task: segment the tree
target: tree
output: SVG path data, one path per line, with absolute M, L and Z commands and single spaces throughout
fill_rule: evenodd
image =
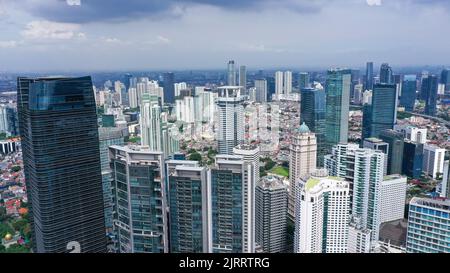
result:
M 10 246 L 8 247 L 10 248 L 6 249 L 6 253 L 29 253 L 30 251 L 26 246 L 17 244 L 14 244 Z
M 190 153 L 189 160 L 201 162 L 202 160 L 202 156 L 197 152 L 195 152 L 191 154 Z
M 21 169 L 21 167 L 19 166 L 13 166 L 11 169 L 12 172 L 19 172 Z

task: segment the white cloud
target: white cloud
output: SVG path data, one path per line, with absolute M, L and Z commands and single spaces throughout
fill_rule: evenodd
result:
M 72 6 L 80 6 L 81 4 L 81 0 L 66 0 L 67 5 Z
M 159 35 L 154 38 L 154 39 L 144 42 L 144 44 L 151 45 L 166 44 L 170 44 L 171 42 L 171 40 L 169 38 Z
M 85 34 L 79 31 L 80 25 L 76 24 L 64 23 L 60 23 L 48 21 L 32 21 L 26 25 L 25 30 L 21 31 L 23 36 L 28 39 L 61 39 L 65 40 L 74 38 L 78 37 L 81 38 L 85 36 Z
M 382 0 L 366 0 L 368 5 L 371 6 L 381 6 L 382 4 Z
M 0 48 L 14 48 L 19 44 L 15 41 L 12 41 L 12 40 L 10 41 L 0 41 Z

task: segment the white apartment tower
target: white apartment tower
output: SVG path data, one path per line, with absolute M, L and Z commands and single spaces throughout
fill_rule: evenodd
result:
M 446 150 L 435 145 L 427 144 L 424 145 L 424 150 L 423 167 L 422 169 L 425 174 L 435 179 L 437 178 L 437 173 L 441 173 L 442 175 L 444 166 L 445 154 Z
M 304 178 L 300 184 L 300 188 L 297 192 L 297 199 L 295 212 L 296 216 L 295 223 L 294 248 L 294 252 L 299 253 L 347 253 L 348 227 L 350 199 L 349 183 L 341 178 L 336 178 L 328 177 L 327 171 L 322 169 L 315 172 L 308 178 Z
M 289 217 L 294 218 L 295 202 L 296 191 L 297 185 L 301 178 L 309 174 L 316 169 L 317 151 L 317 142 L 315 134 L 310 131 L 307 125 L 303 123 L 294 135 L 290 148 L 290 183 L 289 200 L 288 213 Z
M 244 143 L 244 110 L 243 103 L 245 98 L 241 95 L 239 86 L 225 86 L 219 88 L 219 95 L 217 102 L 219 123 L 218 138 L 217 136 L 219 154 L 233 154 L 233 148 Z
M 380 198 L 381 206 L 380 210 L 381 218 L 380 222 L 383 223 L 403 219 L 404 217 L 406 197 L 407 183 L 407 178 L 397 174 L 386 176 L 382 180 Z
M 161 120 L 161 110 L 156 96 L 151 96 L 148 94 L 143 94 L 141 105 L 140 125 L 141 129 L 141 144 L 149 147 L 153 151 L 163 151 L 162 143 Z

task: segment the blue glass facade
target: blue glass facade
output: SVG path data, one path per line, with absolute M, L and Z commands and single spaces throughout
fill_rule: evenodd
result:
M 417 95 L 416 93 L 417 89 L 417 79 L 416 75 L 405 75 L 402 84 L 402 93 L 400 99 L 400 105 L 406 108 L 405 109 L 405 110 L 410 112 L 414 111 L 415 99 L 416 101 Z

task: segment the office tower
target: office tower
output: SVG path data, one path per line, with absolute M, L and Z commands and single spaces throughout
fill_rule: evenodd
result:
M 385 142 L 389 144 L 388 161 L 388 169 L 387 174 L 401 174 L 402 172 L 403 153 L 404 147 L 404 139 L 402 134 L 393 130 L 385 130 L 380 133 L 379 138 Z
M 130 108 L 137 108 L 138 106 L 138 102 L 137 89 L 135 88 L 130 88 L 128 92 L 129 100 L 129 104 Z
M 243 104 L 244 98 L 241 96 L 239 87 L 233 87 L 219 87 L 219 95 L 217 102 L 219 123 L 218 138 L 218 150 L 219 154 L 232 154 L 233 148 L 238 145 L 244 143 L 244 126 L 243 128 L 244 118 L 243 114 L 244 112 Z
M 417 79 L 416 75 L 405 75 L 403 80 L 402 85 L 400 100 L 400 106 L 404 106 L 406 111 L 413 112 L 414 110 L 415 103 L 417 96 Z
M 350 102 L 353 102 L 355 97 L 355 87 L 357 86 L 361 86 L 360 90 L 361 89 L 362 91 L 363 86 L 364 85 L 360 84 L 360 70 L 356 70 L 352 69 L 351 72 L 351 81 L 350 98 Z
M 148 94 L 144 94 L 142 99 L 141 108 L 140 122 L 139 122 L 141 129 L 141 143 L 143 146 L 147 146 L 153 151 L 163 151 L 162 143 L 161 120 L 161 109 L 159 105 L 158 100 L 156 96 L 152 96 Z
M 211 190 L 211 202 L 209 202 L 209 213 L 211 221 L 211 244 L 213 253 L 253 253 L 255 244 L 254 223 L 254 218 L 248 217 L 253 214 L 250 200 L 251 196 L 243 194 L 253 182 L 253 164 L 246 164 L 242 156 L 224 155 L 217 155 L 215 166 L 210 169 L 208 176 L 210 180 Z M 251 194 L 251 191 L 246 192 Z M 243 205 L 248 203 L 248 206 Z
M 233 148 L 233 155 L 242 156 L 245 162 L 249 164 L 253 164 L 254 166 L 254 174 L 255 188 L 260 178 L 260 147 L 256 145 L 252 144 L 242 144 Z
M 394 84 L 393 74 L 392 69 L 387 63 L 383 63 L 380 68 L 380 83 L 383 84 Z
M 326 89 L 326 105 L 325 128 L 325 139 L 327 152 L 331 152 L 331 147 L 339 143 L 347 143 L 348 138 L 349 103 L 351 72 L 350 70 L 341 70 L 328 70 L 325 91 Z
M 16 136 L 19 134 L 18 125 L 18 120 L 17 105 L 11 104 L 1 104 L 0 107 L 0 133 L 4 133 L 8 136 Z
M 273 101 L 273 97 L 276 93 L 276 82 L 274 77 L 266 77 L 268 89 L 268 94 L 267 101 Z
M 234 60 L 232 60 L 228 62 L 228 67 L 227 82 L 228 86 L 235 86 L 237 85 L 236 76 L 236 71 L 235 64 Z
M 424 144 L 414 142 L 407 140 L 404 143 L 403 159 L 402 166 L 402 173 L 412 178 L 417 179 L 422 175 L 423 160 L 424 154 Z
M 315 133 L 317 141 L 317 166 L 323 167 L 323 158 L 327 153 L 325 142 L 325 116 L 326 110 L 325 93 L 323 89 L 309 88 L 303 88 L 301 91 L 301 112 L 300 116 L 301 120 L 301 123 L 305 123 L 311 131 Z
M 436 116 L 437 100 L 438 80 L 437 76 L 433 75 L 431 75 L 424 79 L 423 78 L 421 92 L 423 95 L 423 100 L 425 100 L 425 114 L 428 115 L 432 116 Z
M 261 179 L 256 188 L 256 215 L 255 222 L 256 244 L 260 245 L 265 253 L 278 253 L 282 252 L 286 249 L 287 229 L 287 210 L 288 194 L 286 186 L 280 178 L 273 176 L 266 176 Z
M 18 110 L 24 168 L 32 233 L 33 251 L 40 253 L 53 253 L 68 252 L 67 245 L 72 242 L 77 242 L 82 253 L 91 252 L 106 252 L 104 208 L 100 160 L 99 139 L 95 100 L 90 77 L 72 78 L 20 78 L 17 83 L 18 89 Z
M 285 71 L 284 74 L 284 92 L 282 92 L 286 95 L 288 95 L 292 93 L 292 72 L 290 71 Z
M 185 165 L 183 161 L 178 161 L 171 170 L 167 166 L 168 174 L 169 188 L 168 192 L 170 213 L 170 253 L 209 253 L 208 242 L 208 221 L 207 204 L 209 199 L 206 168 L 197 165 L 191 166 L 188 161 Z
M 289 170 L 290 188 L 289 195 L 288 214 L 293 220 L 295 216 L 295 207 L 297 186 L 301 178 L 309 174 L 316 169 L 317 157 L 317 142 L 315 134 L 310 131 L 307 125 L 304 122 L 294 134 L 290 147 L 289 166 L 290 166 Z
M 124 133 L 122 129 L 111 127 L 99 127 L 99 131 L 101 170 L 103 189 L 104 212 L 105 214 L 105 223 L 107 234 L 111 234 L 113 227 L 113 198 L 111 184 L 112 179 L 109 156 L 109 146 L 116 145 L 120 146 L 124 145 Z
M 443 69 L 441 73 L 441 79 L 440 83 L 445 85 L 445 91 L 450 91 L 450 69 L 448 68 L 444 69 Z
M 363 227 L 362 225 L 356 222 L 352 221 L 349 224 L 348 242 L 348 246 L 347 253 L 370 253 L 371 249 L 371 230 Z
M 433 179 L 437 179 L 438 175 L 443 173 L 444 162 L 445 158 L 445 154 L 446 150 L 435 145 L 429 144 L 424 144 L 423 151 L 423 163 L 422 170 L 424 174 L 429 176 L 433 178 Z
M 406 251 L 409 253 L 450 253 L 450 246 L 448 242 L 450 241 L 450 199 L 434 199 L 414 197 L 409 204 L 409 210 L 408 225 L 406 243 Z
M 396 85 L 380 84 L 375 84 L 372 93 L 372 99 L 371 104 L 364 105 L 363 128 L 363 138 L 378 137 L 382 130 L 393 129 L 396 122 L 397 100 Z
M 114 222 L 115 231 L 117 235 L 117 245 L 116 249 L 121 253 L 164 253 L 168 252 L 168 233 L 166 209 L 166 189 L 164 186 L 165 174 L 164 157 L 162 152 L 158 152 L 152 151 L 145 147 L 139 146 L 112 146 L 109 148 L 110 158 L 110 162 L 113 175 L 113 183 L 114 193 L 113 197 L 115 209 Z
M 247 71 L 246 67 L 247 66 L 241 65 L 239 69 L 239 86 L 243 87 L 242 88 L 241 92 L 245 92 L 247 85 Z
M 444 162 L 444 167 L 443 178 L 441 184 L 441 189 L 440 196 L 444 198 L 450 198 L 450 161 L 448 160 Z
M 348 223 L 350 200 L 349 183 L 340 178 L 328 177 L 326 170 L 319 170 L 312 174 L 311 178 L 305 178 L 299 184 L 300 188 L 297 193 L 297 199 L 295 211 L 296 216 L 295 220 L 294 252 L 299 253 L 343 253 L 347 252 L 348 229 Z
M 268 93 L 267 90 L 267 83 L 266 79 L 256 79 L 255 82 L 256 99 L 255 101 L 260 103 L 264 103 L 267 102 Z
M 179 95 L 180 97 L 181 90 L 184 90 L 188 88 L 186 83 L 184 82 L 180 82 L 182 83 L 175 83 L 174 86 L 174 92 L 175 100 Z
M 299 72 L 299 90 L 301 90 L 305 88 L 309 88 L 310 86 L 310 78 L 309 73 L 305 72 L 301 72 L 300 74 Z
M 359 105 L 361 105 L 363 102 L 363 85 L 361 84 L 356 84 L 354 87 L 353 100 L 352 100 L 354 104 Z
M 388 164 L 389 148 L 389 144 L 385 142 L 380 139 L 376 138 L 366 138 L 368 139 L 364 139 L 362 147 L 364 148 L 368 148 L 374 150 L 380 151 L 385 154 L 384 174 L 385 175 L 387 175 Z
M 404 125 L 395 125 L 394 128 L 395 131 L 402 133 L 404 138 L 412 142 L 423 144 L 427 143 L 427 135 L 428 129 L 426 128 L 417 128 L 417 127 L 406 124 Z
M 380 212 L 380 222 L 383 223 L 403 219 L 405 212 L 405 205 L 407 185 L 407 178 L 403 176 L 397 175 L 390 175 L 383 178 L 380 189 L 380 201 L 381 205 Z
M 168 72 L 163 74 L 163 85 L 164 97 L 164 101 L 167 103 L 173 103 L 175 102 L 175 98 L 174 79 L 174 73 L 170 72 Z
M 366 67 L 366 78 L 365 85 L 364 89 L 367 90 L 372 90 L 373 88 L 373 62 L 367 62 Z
M 277 97 L 278 100 L 280 96 L 280 95 L 284 94 L 284 75 L 282 71 L 277 71 L 275 74 L 275 93 Z
M 128 73 L 126 73 L 123 78 L 124 86 L 125 84 L 125 89 L 128 91 L 131 86 L 132 88 L 131 83 L 131 79 L 133 78 L 132 74 Z
M 354 221 L 364 229 L 370 229 L 372 241 L 378 241 L 380 218 L 380 188 L 383 180 L 384 172 L 384 160 L 385 155 L 381 152 L 365 148 L 361 148 L 356 144 L 340 144 L 333 147 L 332 154 L 325 156 L 325 165 L 328 170 L 330 175 L 345 178 L 350 184 L 350 193 L 352 197 L 351 204 L 351 214 Z

